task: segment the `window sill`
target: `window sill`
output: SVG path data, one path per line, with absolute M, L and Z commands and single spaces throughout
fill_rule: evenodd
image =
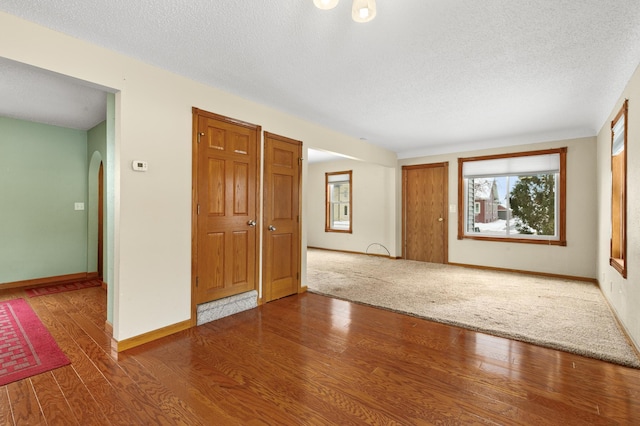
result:
M 352 232 L 352 230 L 345 230 L 333 229 L 327 228 L 326 227 L 325 232 L 338 233 L 347 233 L 351 234 Z
M 545 245 L 562 246 L 566 246 L 567 242 L 564 240 L 545 240 L 539 239 L 517 238 L 486 237 L 465 235 L 457 239 L 467 239 L 483 241 L 501 242 L 508 243 L 519 243 L 532 244 Z
M 627 279 L 627 272 L 624 259 L 612 258 L 610 258 L 610 264 L 615 270 L 621 274 L 623 278 Z

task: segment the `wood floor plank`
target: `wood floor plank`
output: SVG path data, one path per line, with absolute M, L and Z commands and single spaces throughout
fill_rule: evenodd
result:
M 239 426 L 243 424 L 240 420 L 234 418 L 221 408 L 212 400 L 206 397 L 200 390 L 200 385 L 193 384 L 184 380 L 184 377 L 177 375 L 162 362 L 158 362 L 154 360 L 148 363 L 145 362 L 145 357 L 137 357 L 126 355 L 122 355 L 118 362 L 128 364 L 136 364 L 141 368 L 145 368 L 152 374 L 179 398 L 185 402 L 194 412 L 198 416 L 207 424 L 214 423 L 216 424 L 235 425 Z
M 359 407 L 367 407 L 368 414 L 377 413 L 374 423 L 389 423 L 390 419 L 382 420 L 380 413 L 393 417 L 400 425 L 409 422 L 414 424 L 426 419 L 424 413 L 431 413 L 446 410 L 447 405 L 437 403 L 436 398 L 429 398 L 420 404 L 422 408 L 416 412 L 412 412 L 412 407 L 407 407 L 403 410 L 399 410 L 407 399 L 403 392 L 398 391 L 390 393 L 386 392 L 387 381 L 376 382 L 374 374 L 386 360 L 380 358 L 370 370 L 360 371 L 354 370 L 351 364 L 343 363 L 339 354 L 334 355 L 318 353 L 309 348 L 304 357 L 310 359 L 303 364 L 296 360 L 280 356 L 277 364 L 288 364 L 293 371 L 305 371 L 303 383 L 311 383 L 316 387 L 325 389 L 324 394 L 339 395 L 341 400 L 357 401 Z M 284 354 L 294 350 L 294 339 L 289 340 L 285 338 L 277 339 L 281 336 L 270 336 L 270 338 L 261 343 L 259 348 L 254 348 L 264 354 L 274 355 L 275 349 L 270 353 L 270 344 L 276 345 Z M 232 337 L 242 338 L 249 337 L 248 342 L 243 343 L 245 347 L 251 342 L 250 331 L 245 329 L 239 329 L 240 333 L 234 333 Z M 403 412 L 401 417 L 395 416 L 388 411 Z M 469 421 L 468 418 L 459 417 L 456 421 Z M 306 392 L 312 393 L 315 388 L 309 387 Z M 460 396 L 460 390 L 455 390 L 454 396 Z M 329 367 L 322 371 L 322 365 Z M 333 409 L 345 409 L 337 406 Z M 296 374 L 289 371 L 289 375 Z M 363 352 L 364 357 L 369 355 Z M 317 366 L 314 361 L 319 361 Z M 370 417 L 365 414 L 364 418 Z
M 100 344 L 109 346 L 111 340 L 105 338 L 104 329 L 106 318 L 106 292 L 101 288 L 90 288 L 83 292 L 77 291 L 62 293 L 59 296 L 64 299 L 65 303 L 75 307 L 77 314 L 74 318 L 80 326 Z M 104 309 L 97 309 L 102 306 Z
M 30 379 L 27 379 L 7 384 L 8 394 L 8 398 L 11 404 L 13 415 L 13 419 L 16 425 L 44 425 L 46 422 L 43 413 L 33 389 Z
M 45 422 L 52 425 L 75 425 L 79 424 L 76 419 L 65 397 L 51 372 L 48 372 L 31 377 L 31 380 L 35 394 L 43 413 Z
M 0 425 L 7 426 L 11 426 L 15 425 L 9 399 L 7 385 L 3 386 L 0 386 Z
M 362 393 L 362 389 L 371 383 L 369 380 L 371 371 L 364 371 L 358 374 L 350 367 L 343 368 L 339 361 L 337 353 L 332 359 L 331 352 L 325 353 L 314 353 L 313 349 L 309 349 L 305 357 L 311 359 L 320 361 L 320 366 L 330 364 L 324 374 L 339 377 L 333 381 L 324 383 L 335 392 L 351 392 L 351 396 L 360 400 L 360 403 L 364 405 L 362 398 L 367 399 Z M 274 336 L 262 343 L 259 349 L 263 354 L 268 352 L 271 357 L 269 344 L 278 341 L 277 337 Z M 307 381 L 311 380 L 314 377 L 317 367 L 309 364 L 310 370 L 305 372 Z M 375 407 L 376 410 L 380 410 L 379 398 L 368 400 L 369 407 Z M 303 370 L 308 366 L 304 365 L 297 365 L 295 359 L 290 367 L 294 370 Z M 278 344 L 285 353 L 289 351 L 286 347 L 287 343 L 287 339 L 283 338 Z M 244 329 L 240 329 L 241 333 L 234 333 L 235 336 L 248 336 L 251 342 L 250 332 Z M 289 359 L 280 357 L 278 364 L 286 364 Z M 356 382 L 356 387 L 350 387 L 352 382 Z M 308 365 L 311 361 L 305 361 Z M 369 393 L 376 394 L 376 392 L 366 392 Z M 293 346 L 293 339 L 292 339 L 291 343 Z M 291 350 L 295 350 L 292 346 Z
M 182 378 L 198 388 L 201 392 L 226 411 L 237 417 L 244 423 L 260 418 L 266 424 L 295 424 L 297 417 L 280 410 L 262 397 L 270 398 L 268 395 L 261 395 L 256 393 L 256 388 L 250 377 L 245 376 L 243 371 L 238 374 L 235 365 L 217 351 L 210 351 L 204 350 L 198 345 L 194 348 L 192 344 L 189 359 L 180 356 L 176 357 L 177 351 L 164 351 L 165 348 L 158 348 L 154 350 L 155 358 L 162 361 L 176 372 L 176 376 Z M 130 352 L 137 357 L 139 352 L 134 349 Z M 198 336 L 196 335 L 191 337 L 190 341 L 195 341 Z M 233 358 L 236 359 L 239 355 L 235 354 Z
M 54 377 L 70 406 L 73 414 L 78 423 L 82 425 L 95 426 L 109 425 L 110 423 L 102 411 L 99 404 L 87 389 L 82 380 L 72 366 L 68 366 L 51 371 Z
M 640 370 L 634 369 L 457 328 L 362 305 L 311 294 L 296 295 L 143 345 L 122 353 L 117 361 L 110 357 L 110 337 L 104 329 L 106 297 L 103 289 L 93 288 L 26 299 L 73 364 L 0 388 L 0 424 L 41 424 L 123 425 L 134 424 L 236 425 L 363 424 L 524 424 L 557 425 L 640 424 Z M 0 291 L 0 301 L 24 296 L 23 290 Z
M 128 399 L 123 399 L 124 394 L 111 385 L 107 380 L 103 381 L 96 381 L 86 384 L 87 389 L 99 406 L 101 411 L 108 420 L 111 425 L 118 425 L 125 426 L 146 424 L 149 420 L 144 416 L 140 416 L 138 412 Z
M 284 347 L 280 346 L 281 351 L 270 350 L 266 342 L 272 342 L 275 336 L 265 335 L 262 348 L 256 348 L 252 351 L 246 351 L 241 364 L 234 363 L 230 368 L 236 368 L 235 375 L 241 369 L 247 372 L 249 377 L 261 377 L 262 381 L 243 379 L 260 394 L 264 395 L 266 385 L 275 390 L 278 396 L 275 402 L 272 395 L 268 398 L 275 403 L 282 403 L 289 405 L 286 409 L 298 418 L 308 423 L 315 417 L 322 424 L 358 424 L 363 421 L 375 424 L 402 424 L 393 415 L 389 415 L 377 407 L 365 404 L 359 399 L 346 394 L 338 389 L 333 389 L 321 386 L 311 380 L 310 371 L 304 371 L 300 358 L 291 356 L 291 352 L 286 351 Z M 224 342 L 216 342 L 220 352 L 226 352 L 228 364 L 232 362 L 234 356 L 240 347 L 246 348 L 248 343 L 246 337 L 251 341 L 251 337 L 243 332 L 236 333 Z M 300 400 L 303 396 L 305 400 L 304 413 L 298 413 L 290 407 L 292 401 Z M 303 418 L 305 413 L 314 417 Z M 288 363 L 295 363 L 294 368 Z

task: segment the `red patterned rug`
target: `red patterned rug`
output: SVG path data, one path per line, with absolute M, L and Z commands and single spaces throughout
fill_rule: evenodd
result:
M 25 290 L 29 297 L 34 297 L 64 292 L 77 290 L 87 288 L 101 286 L 103 281 L 96 279 L 95 280 L 74 282 L 72 283 L 50 286 L 34 288 Z
M 0 386 L 57 368 L 69 364 L 69 360 L 56 343 L 53 338 L 26 301 L 22 298 L 0 302 Z

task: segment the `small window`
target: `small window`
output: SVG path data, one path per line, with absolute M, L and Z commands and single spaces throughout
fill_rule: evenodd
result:
M 326 173 L 326 219 L 325 232 L 339 232 L 352 233 L 352 171 L 339 172 Z
M 627 162 L 626 158 L 627 146 L 627 122 L 628 100 L 626 100 L 621 109 L 612 122 L 611 127 L 612 146 L 611 153 L 612 194 L 611 203 L 611 242 L 610 265 L 620 273 L 625 278 L 627 277 L 626 258 L 626 222 L 627 210 L 626 199 L 627 181 L 626 177 L 627 171 Z
M 459 159 L 459 199 L 458 238 L 558 245 L 566 245 L 565 227 L 566 183 L 565 178 L 566 148 L 539 151 Z

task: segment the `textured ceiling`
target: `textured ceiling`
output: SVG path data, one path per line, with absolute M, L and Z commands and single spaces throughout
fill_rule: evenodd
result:
M 106 93 L 102 88 L 65 76 L 22 64 L 0 57 L 0 115 L 13 118 L 77 129 L 88 130 L 106 119 Z
M 378 15 L 374 21 L 360 25 L 350 19 L 351 1 L 343 0 L 331 11 L 316 10 L 312 0 L 272 0 L 250 1 L 226 0 L 136 0 L 57 0 L 52 2 L 31 0 L 0 0 L 0 10 L 125 54 L 157 66 L 278 109 L 397 152 L 402 156 L 465 147 L 503 145 L 594 135 L 601 126 L 640 60 L 640 8 L 637 0 L 377 0 Z

